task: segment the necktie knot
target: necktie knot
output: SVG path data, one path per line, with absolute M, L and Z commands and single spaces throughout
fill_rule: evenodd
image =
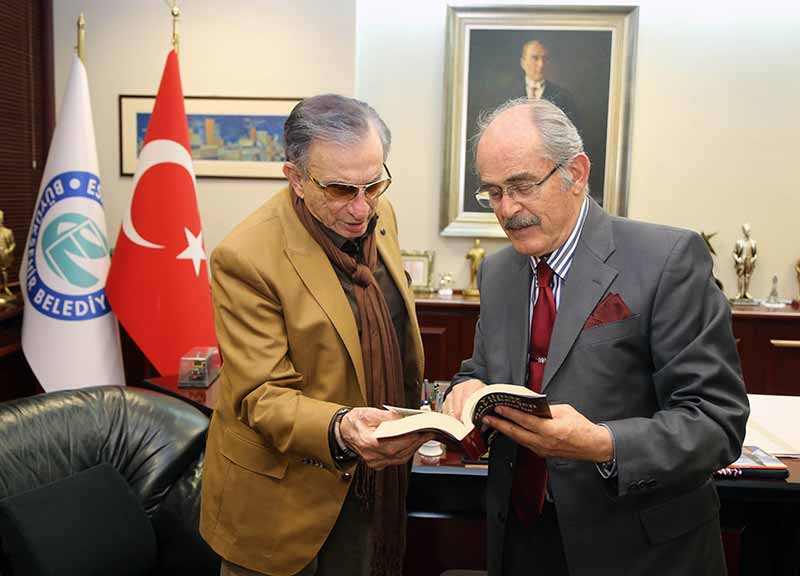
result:
M 541 287 L 551 287 L 554 273 L 553 269 L 549 266 L 545 260 L 541 259 L 538 263 L 536 268 L 537 278 L 537 286 Z

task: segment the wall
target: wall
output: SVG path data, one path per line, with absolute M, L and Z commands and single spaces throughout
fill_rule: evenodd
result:
M 756 296 L 767 296 L 772 274 L 778 273 L 780 294 L 798 293 L 792 264 L 800 257 L 800 232 L 793 158 L 798 150 L 800 68 L 800 4 L 795 2 L 709 1 L 705 2 L 641 0 L 633 124 L 630 217 L 711 232 L 716 230 L 717 272 L 730 296 L 736 285 L 731 252 L 744 221 L 750 221 L 761 252 L 751 288 Z M 403 248 L 436 250 L 435 272 L 450 271 L 460 287 L 467 284 L 469 239 L 439 237 L 438 226 L 442 164 L 446 0 L 292 0 L 230 1 L 194 0 L 183 3 L 181 64 L 184 90 L 187 95 L 299 96 L 328 91 L 355 94 L 374 105 L 392 128 L 395 137 L 390 162 L 395 181 L 389 193 L 399 215 Z M 131 178 L 119 178 L 117 96 L 121 93 L 155 94 L 169 46 L 171 21 L 163 0 L 58 0 L 53 3 L 57 102 L 61 100 L 74 42 L 74 22 L 81 9 L 87 14 L 87 63 L 110 236 L 116 238 L 122 211 L 131 198 Z M 241 219 L 284 183 L 278 181 L 198 180 L 198 197 L 209 251 Z M 500 241 L 484 241 L 489 252 L 505 244 Z
M 327 91 L 353 95 L 355 78 L 355 0 L 294 0 L 194 0 L 179 3 L 184 10 L 180 21 L 180 63 L 184 95 L 299 97 Z M 54 0 L 54 32 L 56 103 L 60 105 L 75 45 L 75 23 L 82 10 L 87 20 L 87 44 L 85 61 L 89 78 L 99 160 L 110 240 L 114 243 L 120 226 L 121 216 L 132 195 L 132 177 L 119 177 L 118 94 L 156 94 L 171 41 L 171 16 L 164 0 Z M 286 181 L 217 179 L 197 179 L 197 191 L 207 250 L 211 251 L 232 227 L 279 189 Z
M 794 175 L 800 125 L 800 34 L 800 3 L 794 2 L 640 0 L 638 53 L 633 122 L 631 192 L 629 196 L 629 217 L 717 233 L 712 242 L 717 252 L 716 273 L 732 296 L 737 284 L 731 256 L 742 222 L 749 221 L 759 246 L 759 260 L 750 288 L 756 297 L 767 297 L 773 274 L 778 274 L 780 295 L 798 295 L 793 265 L 800 257 L 800 188 Z M 357 95 L 373 104 L 393 129 L 394 141 L 390 164 L 395 181 L 389 193 L 396 206 L 401 228 L 401 245 L 407 249 L 435 249 L 435 271 L 456 274 L 457 286 L 465 286 L 469 277 L 465 255 L 471 240 L 439 237 L 438 226 L 443 154 L 443 108 L 446 0 L 407 0 L 403 2 L 360 0 L 357 4 Z M 499 241 L 484 241 L 489 252 L 505 244 Z M 632 4 L 629 0 L 611 3 L 582 0 L 579 4 Z M 571 4 L 542 0 L 536 4 Z

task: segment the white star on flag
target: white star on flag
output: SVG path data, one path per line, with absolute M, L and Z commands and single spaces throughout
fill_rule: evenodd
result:
M 176 259 L 188 259 L 192 260 L 196 277 L 199 276 L 200 266 L 200 262 L 207 259 L 202 246 L 202 231 L 195 237 L 188 228 L 184 228 L 186 238 L 187 242 L 187 246 L 185 250 L 176 256 Z

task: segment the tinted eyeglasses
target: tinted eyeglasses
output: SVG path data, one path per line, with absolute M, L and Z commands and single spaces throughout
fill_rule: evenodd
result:
M 478 203 L 484 207 L 493 209 L 500 205 L 504 193 L 508 195 L 512 200 L 524 201 L 530 198 L 563 164 L 559 163 L 553 167 L 551 171 L 542 178 L 538 180 L 521 180 L 513 182 L 504 187 L 493 185 L 482 185 L 475 193 L 475 197 Z
M 391 175 L 387 166 L 383 164 L 385 175 L 373 182 L 364 185 L 360 185 L 336 182 L 322 183 L 308 173 L 305 174 L 315 185 L 319 187 L 330 201 L 345 203 L 352 201 L 363 190 L 367 200 L 375 200 L 383 194 L 388 188 L 392 181 Z

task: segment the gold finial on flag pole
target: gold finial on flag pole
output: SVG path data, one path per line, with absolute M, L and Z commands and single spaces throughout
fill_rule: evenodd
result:
M 174 51 L 178 54 L 179 52 L 179 35 L 178 26 L 180 15 L 180 8 L 178 5 L 178 0 L 172 0 L 171 7 L 171 12 L 173 20 L 172 33 L 172 43 Z
M 84 57 L 85 47 L 85 25 L 86 21 L 83 13 L 81 13 L 77 21 L 77 43 L 76 48 L 77 54 L 81 61 L 85 63 Z

